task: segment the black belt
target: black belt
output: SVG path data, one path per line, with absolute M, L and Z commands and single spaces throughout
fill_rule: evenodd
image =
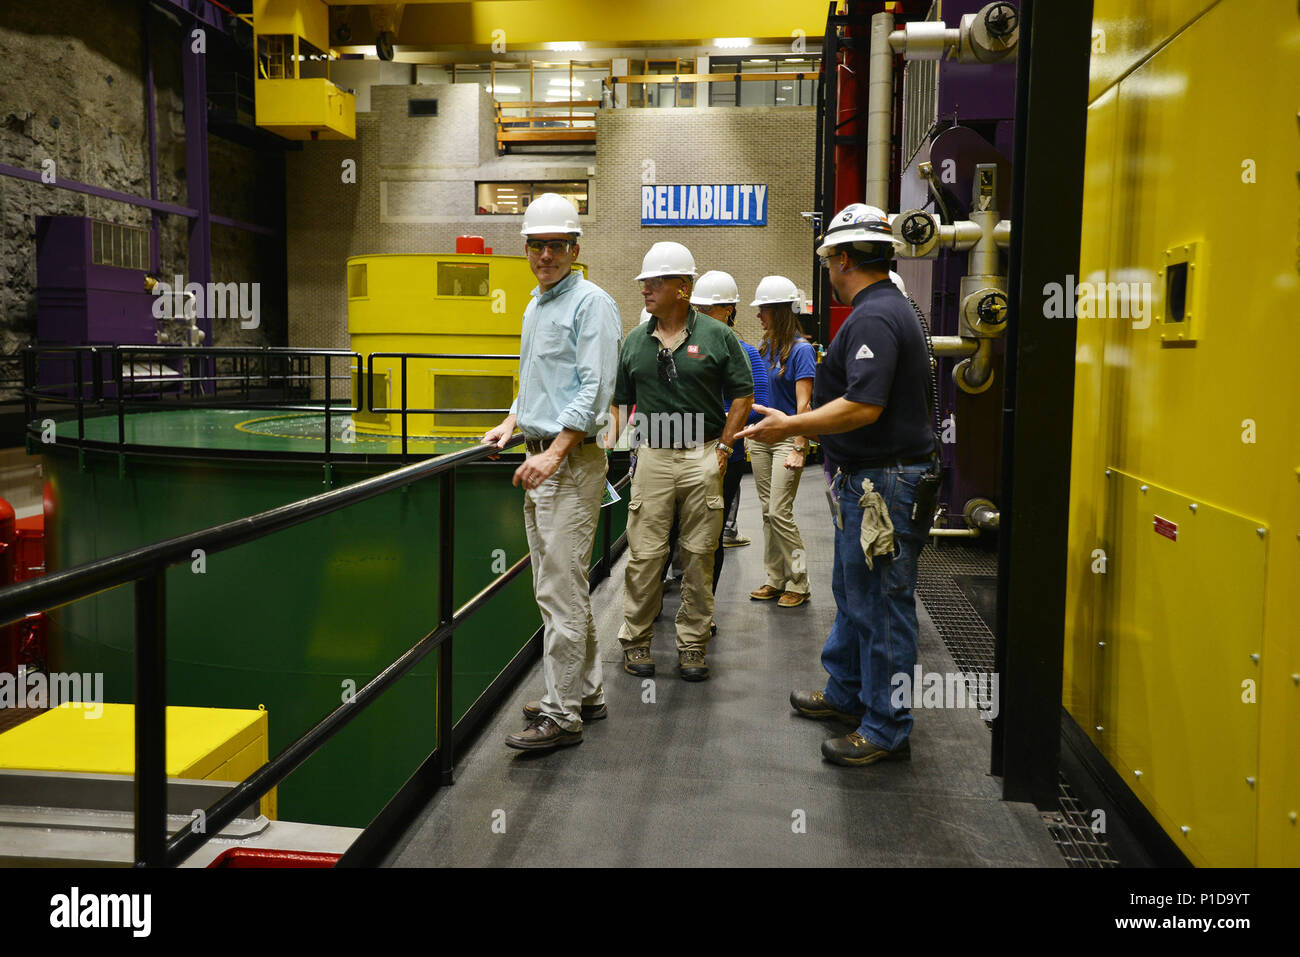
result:
M 877 469 L 898 466 L 905 466 L 921 464 L 929 464 L 934 458 L 933 453 L 920 456 L 905 458 L 893 458 L 864 460 L 849 462 L 835 462 L 841 472 L 851 473 L 869 469 Z
M 526 449 L 529 454 L 539 454 L 544 451 L 555 441 L 557 437 L 552 437 L 541 439 L 526 439 Z M 597 436 L 588 436 L 579 444 L 583 445 L 596 442 Z

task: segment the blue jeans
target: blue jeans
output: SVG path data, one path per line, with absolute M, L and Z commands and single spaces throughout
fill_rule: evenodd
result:
M 840 506 L 844 526 L 835 530 L 833 589 L 837 613 L 820 661 L 830 677 L 823 693 L 829 706 L 839 711 L 864 714 L 857 732 L 877 747 L 893 750 L 905 744 L 914 722 L 908 709 L 891 707 L 892 677 L 902 672 L 910 683 L 917 657 L 918 629 L 914 592 L 917 574 L 916 558 L 928 535 L 926 516 L 913 522 L 911 515 L 917 482 L 929 467 L 925 463 L 836 474 L 831 489 Z M 862 514 L 861 499 L 864 478 L 869 478 L 887 504 L 894 527 L 894 554 L 874 558 L 875 570 L 867 567 L 860 541 Z

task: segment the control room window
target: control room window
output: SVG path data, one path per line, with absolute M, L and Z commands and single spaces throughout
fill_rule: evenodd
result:
M 582 216 L 588 213 L 588 181 L 533 181 L 477 182 L 477 213 L 481 215 L 521 215 L 533 198 L 546 192 L 556 193 L 573 203 Z

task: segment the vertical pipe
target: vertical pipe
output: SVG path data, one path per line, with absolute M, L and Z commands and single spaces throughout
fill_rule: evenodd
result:
M 148 134 L 150 169 L 150 199 L 159 200 L 156 116 L 156 99 L 152 58 L 150 24 L 150 0 L 141 0 L 142 36 L 142 56 L 144 63 L 144 79 L 146 99 L 146 115 Z M 160 223 L 158 214 L 155 209 L 151 214 L 150 243 L 150 271 L 157 277 L 161 272 Z
M 134 858 L 136 867 L 159 867 L 164 865 L 167 835 L 165 746 L 166 742 L 166 617 L 165 568 L 158 568 L 150 576 L 135 582 L 135 642 L 134 655 L 135 685 L 134 725 L 135 747 L 135 770 L 134 775 L 135 809 Z
M 454 556 L 455 516 L 454 486 L 455 470 L 451 469 L 440 476 L 439 497 L 440 510 L 439 533 L 439 623 L 444 626 L 453 619 Z M 452 784 L 453 752 L 453 633 L 439 647 L 437 711 L 437 731 L 440 779 L 442 784 Z
M 868 100 L 867 165 L 864 195 L 867 204 L 889 212 L 889 186 L 893 101 L 893 53 L 889 43 L 889 36 L 895 26 L 893 13 L 877 13 L 871 19 Z

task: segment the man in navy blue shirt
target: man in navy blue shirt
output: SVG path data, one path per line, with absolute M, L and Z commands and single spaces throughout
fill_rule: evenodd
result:
M 928 470 L 936 446 L 927 406 L 928 349 L 913 308 L 888 277 L 895 244 L 887 216 L 875 207 L 853 203 L 835 216 L 817 248 L 837 299 L 854 307 L 831 344 L 815 378 L 811 411 L 794 416 L 755 406 L 765 419 L 738 434 L 770 442 L 792 435 L 817 435 L 836 472 L 831 485 L 837 509 L 833 583 L 837 614 L 821 658 L 829 679 L 823 691 L 794 691 L 790 704 L 805 718 L 839 718 L 853 723 L 858 730 L 822 743 L 822 756 L 837 764 L 859 766 L 910 755 L 911 713 L 890 702 L 894 675 L 911 675 L 916 661 L 918 632 L 914 595 L 917 556 L 928 535 L 929 514 L 912 515 L 921 476 Z M 893 553 L 867 558 L 861 536 L 867 482 L 882 497 L 895 531 Z

